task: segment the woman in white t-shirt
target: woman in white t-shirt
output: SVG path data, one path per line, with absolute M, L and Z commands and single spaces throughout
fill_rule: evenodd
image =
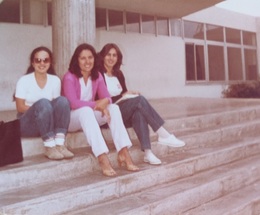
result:
M 151 146 L 149 134 L 149 129 L 148 125 L 159 135 L 158 141 L 159 143 L 173 147 L 181 147 L 185 145 L 185 143 L 177 138 L 172 134 L 171 134 L 163 127 L 164 121 L 145 98 L 137 92 L 133 91 L 128 91 L 125 82 L 125 77 L 120 69 L 122 62 L 123 57 L 121 52 L 119 48 L 116 44 L 110 43 L 105 45 L 102 49 L 99 54 L 100 59 L 100 70 L 104 76 L 107 87 L 110 94 L 112 98 L 113 103 L 117 103 L 119 107 L 122 114 L 123 121 L 126 127 L 133 127 L 141 144 L 141 148 L 145 153 L 144 158 L 144 162 L 154 165 L 161 164 L 161 160 L 154 155 L 151 149 Z
M 21 136 L 24 137 L 36 137 L 41 136 L 45 147 L 45 156 L 54 160 L 60 160 L 64 158 L 70 159 L 75 155 L 68 150 L 64 144 L 70 118 L 70 108 L 68 100 L 64 97 L 60 96 L 61 90 L 61 82 L 57 75 L 56 75 L 52 65 L 52 55 L 50 50 L 45 47 L 38 47 L 32 51 L 30 58 L 30 65 L 27 70 L 27 73 L 19 79 L 16 86 L 15 97 L 16 106 L 18 113 L 17 115 L 20 120 Z

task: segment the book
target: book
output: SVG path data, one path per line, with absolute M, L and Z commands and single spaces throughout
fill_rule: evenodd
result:
M 124 100 L 131 99 L 129 98 L 134 98 L 140 95 L 136 94 L 125 94 L 125 95 L 120 98 L 120 99 L 115 102 L 116 104 Z

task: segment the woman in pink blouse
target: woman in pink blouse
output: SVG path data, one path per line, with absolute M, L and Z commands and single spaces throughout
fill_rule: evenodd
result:
M 112 104 L 111 98 L 108 92 L 102 76 L 97 69 L 97 55 L 93 46 L 84 43 L 77 47 L 71 59 L 68 72 L 64 75 L 62 84 L 64 96 L 69 100 L 71 109 L 71 116 L 68 131 L 73 132 L 79 130 L 83 130 L 88 142 L 91 146 L 94 154 L 97 158 L 102 169 L 103 174 L 107 176 L 115 176 L 116 172 L 111 165 L 107 155 L 109 151 L 101 133 L 100 126 L 107 123 L 111 130 L 112 136 L 118 155 L 117 159 L 120 166 L 126 166 L 126 169 L 130 171 L 139 171 L 138 167 L 134 165 L 130 156 L 128 149 L 132 144 L 123 123 L 120 111 L 117 105 Z M 96 96 L 100 99 L 95 100 Z

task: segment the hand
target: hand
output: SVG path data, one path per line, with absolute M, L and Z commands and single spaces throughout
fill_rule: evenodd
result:
M 105 108 L 102 112 L 102 116 L 106 118 L 107 123 L 110 123 L 111 119 L 109 111 L 106 109 Z
M 105 98 L 101 99 L 100 99 L 96 101 L 96 107 L 95 105 L 94 110 L 97 110 L 103 112 L 104 108 L 105 110 L 106 108 L 109 103 L 109 99 Z

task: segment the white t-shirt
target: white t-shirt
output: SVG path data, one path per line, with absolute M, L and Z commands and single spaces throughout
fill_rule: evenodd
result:
M 120 95 L 120 94 L 122 91 L 123 90 L 121 85 L 117 77 L 112 76 L 112 77 L 105 74 L 104 73 L 105 78 L 108 91 L 111 97 L 115 96 Z
M 18 81 L 16 87 L 15 97 L 22 99 L 25 99 L 25 104 L 29 106 L 33 105 L 35 102 L 43 98 L 45 98 L 51 101 L 56 98 L 60 96 L 61 90 L 61 82 L 59 78 L 57 76 L 53 75 L 47 74 L 47 80 L 46 84 L 43 89 L 39 87 L 36 81 L 34 73 L 35 72 L 28 74 L 21 77 Z
M 92 99 L 92 81 L 89 77 L 86 84 L 85 83 L 84 79 L 82 76 L 79 80 L 81 89 L 81 92 L 80 99 L 84 101 L 91 101 Z

